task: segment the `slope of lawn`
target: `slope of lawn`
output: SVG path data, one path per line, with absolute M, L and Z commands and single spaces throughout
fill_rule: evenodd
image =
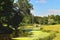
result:
M 34 34 L 30 36 L 32 37 L 39 38 L 43 38 L 49 36 L 49 33 L 40 31 L 30 31 Z
M 29 37 L 24 37 L 12 38 L 14 40 L 38 40 L 40 38 L 44 38 L 49 36 L 49 33 L 40 31 L 31 31 L 32 33 L 33 34 Z
M 53 40 L 60 40 L 60 25 L 43 25 L 41 26 L 42 30 L 35 30 L 35 29 L 33 30 L 33 31 L 31 31 L 32 32 L 32 35 L 29 36 L 29 37 L 18 37 L 18 38 L 13 38 L 14 40 L 39 40 L 39 39 L 41 40 L 40 38 L 42 38 L 43 40 L 52 40 L 53 39 Z M 56 37 L 53 37 L 55 33 L 56 34 Z M 47 31 L 51 31 L 51 32 L 47 32 Z M 34 30 L 35 30 L 35 31 Z M 43 31 L 44 30 L 44 31 Z M 49 37 L 50 37 L 50 38 Z M 53 37 L 53 38 L 52 37 Z M 52 39 L 51 39 L 52 38 Z M 54 39 L 53 38 L 54 38 Z
M 58 35 L 52 40 L 60 40 L 60 33 L 56 34 Z
M 60 40 L 60 25 L 42 25 L 42 30 L 46 30 L 44 31 L 49 30 L 55 32 L 59 32 L 55 35 L 57 36 L 52 40 Z
M 42 25 L 43 30 L 48 30 L 55 31 L 59 31 L 60 33 L 60 25 Z
M 16 38 L 11 38 L 14 40 L 34 40 L 34 38 L 28 37 L 20 37 Z

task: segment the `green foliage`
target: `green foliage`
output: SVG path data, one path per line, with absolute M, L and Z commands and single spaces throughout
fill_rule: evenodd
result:
M 13 1 L 9 0 L 5 1 L 7 0 L 0 0 L 0 27 L 1 29 L 0 30 L 1 34 L 8 34 L 12 33 L 13 30 L 10 28 L 9 27 L 8 21 L 9 22 L 8 20 L 10 15 L 8 14 L 11 13 L 13 5 Z
M 29 2 L 28 0 L 18 0 L 17 4 L 19 9 L 21 9 L 24 13 L 25 14 L 28 16 L 31 15 L 30 11 L 33 7 L 32 6 Z
M 29 23 L 30 19 L 30 17 L 28 16 L 26 17 L 24 17 L 22 21 L 24 23 Z
M 22 26 L 26 26 L 28 24 L 24 23 L 20 23 L 19 25 Z
M 34 18 L 34 22 L 38 24 L 48 24 L 48 18 L 47 17 L 43 17 L 35 16 Z
M 43 21 L 42 17 L 35 16 L 34 19 L 34 23 L 40 24 L 44 23 L 41 21 Z
M 11 35 L 13 32 L 12 32 L 14 27 L 14 32 L 16 36 L 20 34 L 17 33 L 20 31 L 18 29 L 21 25 L 27 25 L 30 22 L 30 18 L 32 14 L 30 12 L 31 9 L 32 9 L 32 5 L 31 5 L 28 0 L 18 0 L 18 2 L 17 3 L 14 3 L 14 0 L 8 0 L 6 1 L 6 0 L 0 0 L 0 27 L 1 29 L 0 30 L 5 34 L 6 33 L 7 35 L 10 32 Z M 23 24 L 20 24 L 21 22 L 23 22 Z M 23 1 L 24 3 L 22 3 Z M 11 28 L 10 25 L 11 25 Z M 25 23 L 27 23 L 25 24 Z M 21 4 L 20 3 L 21 3 Z M 22 6 L 21 5 L 22 5 Z M 19 24 L 20 24 L 20 25 Z M 3 30 L 3 31 L 2 31 Z
M 60 24 L 60 15 L 49 15 L 47 16 L 42 17 L 36 16 L 34 16 L 34 23 L 45 25 L 51 25 Z

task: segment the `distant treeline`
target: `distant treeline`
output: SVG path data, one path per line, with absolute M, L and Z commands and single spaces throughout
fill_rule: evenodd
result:
M 47 16 L 42 17 L 38 16 L 34 16 L 34 23 L 41 24 L 45 24 L 43 25 L 47 24 L 52 25 L 56 24 L 60 24 L 60 15 L 49 15 Z

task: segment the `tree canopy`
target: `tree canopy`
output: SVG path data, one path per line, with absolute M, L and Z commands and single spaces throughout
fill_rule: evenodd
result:
M 18 27 L 20 27 L 19 24 L 23 21 L 21 20 L 26 19 L 23 17 L 28 17 L 28 21 L 31 14 L 32 15 L 30 12 L 30 11 L 33 7 L 29 2 L 28 0 L 18 0 L 18 2 L 14 3 L 14 0 L 0 0 L 0 26 L 1 30 L 0 28 L 0 33 L 5 33 L 3 34 L 7 33 L 5 34 L 11 34 L 13 31 L 13 27 L 16 35 L 17 35 Z M 5 26 L 4 27 L 4 25 L 5 25 Z M 3 31 L 2 32 L 2 30 L 3 30 Z

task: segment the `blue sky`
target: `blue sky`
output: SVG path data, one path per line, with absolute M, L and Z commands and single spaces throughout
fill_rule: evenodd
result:
M 60 0 L 30 0 L 30 2 L 33 6 L 34 9 L 32 10 L 32 14 L 36 16 L 45 16 L 53 14 L 56 15 L 60 15 Z

